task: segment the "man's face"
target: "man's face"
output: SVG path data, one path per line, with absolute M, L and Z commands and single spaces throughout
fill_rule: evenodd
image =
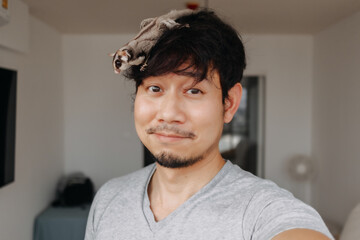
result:
M 140 139 L 143 143 L 158 160 L 161 165 L 174 168 L 179 167 L 185 167 L 199 161 L 210 158 L 219 154 L 218 144 L 222 133 L 224 118 L 224 107 L 222 103 L 222 95 L 219 76 L 215 70 L 209 80 L 203 80 L 195 85 L 193 77 L 170 73 L 165 75 L 146 78 L 138 88 L 135 100 L 134 110 L 135 126 Z

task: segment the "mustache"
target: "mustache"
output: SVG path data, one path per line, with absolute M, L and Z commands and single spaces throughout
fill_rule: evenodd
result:
M 153 134 L 165 131 L 165 132 L 169 133 L 173 133 L 182 137 L 190 138 L 194 138 L 196 136 L 193 132 L 189 131 L 185 131 L 178 128 L 174 126 L 170 126 L 165 124 L 164 125 L 160 125 L 155 127 L 151 127 L 145 130 L 147 134 Z

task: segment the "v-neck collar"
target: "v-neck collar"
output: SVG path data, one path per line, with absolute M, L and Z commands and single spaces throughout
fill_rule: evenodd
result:
M 156 169 L 156 163 L 150 172 L 146 185 L 143 196 L 144 196 L 143 203 L 143 212 L 147 221 L 152 232 L 155 233 L 170 222 L 189 205 L 195 201 L 204 193 L 213 188 L 227 173 L 231 167 L 231 163 L 228 159 L 225 164 L 210 182 L 203 187 L 177 208 L 166 217 L 156 223 L 154 215 L 150 207 L 150 202 L 148 194 L 148 187 L 151 179 Z

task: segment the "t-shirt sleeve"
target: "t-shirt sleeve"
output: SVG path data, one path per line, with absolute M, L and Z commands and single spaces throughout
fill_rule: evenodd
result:
M 88 217 L 87 222 L 85 234 L 85 239 L 83 240 L 94 240 L 94 213 L 96 206 L 98 195 L 99 194 L 97 194 L 94 199 L 91 206 Z
M 252 224 L 248 226 L 252 240 L 256 240 L 271 239 L 278 234 L 287 230 L 301 228 L 315 230 L 325 235 L 331 239 L 334 239 L 328 230 L 320 215 L 310 206 L 297 199 L 289 192 L 276 186 L 275 184 L 269 182 L 269 186 L 259 189 L 253 197 L 247 211 L 247 215 L 248 217 L 247 222 Z
M 85 240 L 94 240 L 93 223 L 92 218 L 93 220 L 93 211 L 90 211 L 87 221 L 86 229 L 85 234 Z

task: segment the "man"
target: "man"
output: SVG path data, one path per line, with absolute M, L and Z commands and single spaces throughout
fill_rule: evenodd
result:
M 279 188 L 272 182 L 255 177 L 222 158 L 218 146 L 224 124 L 231 121 L 240 103 L 242 88 L 240 83 L 245 65 L 245 55 L 243 45 L 236 32 L 213 13 L 208 11 L 178 13 L 175 19 L 166 19 L 174 25 L 160 28 L 144 30 L 128 45 L 119 50 L 114 56 L 114 66 L 116 72 L 122 71 L 136 83 L 136 95 L 134 107 L 135 126 L 140 139 L 155 157 L 156 163 L 134 173 L 109 181 L 97 193 L 89 215 L 85 240 L 140 239 L 238 239 L 247 240 L 316 239 L 320 240 L 333 239 L 316 211 L 295 198 L 287 191 Z M 148 37 L 140 39 L 150 31 L 154 31 L 154 45 L 147 51 L 137 49 Z M 154 20 L 150 25 L 162 24 Z

